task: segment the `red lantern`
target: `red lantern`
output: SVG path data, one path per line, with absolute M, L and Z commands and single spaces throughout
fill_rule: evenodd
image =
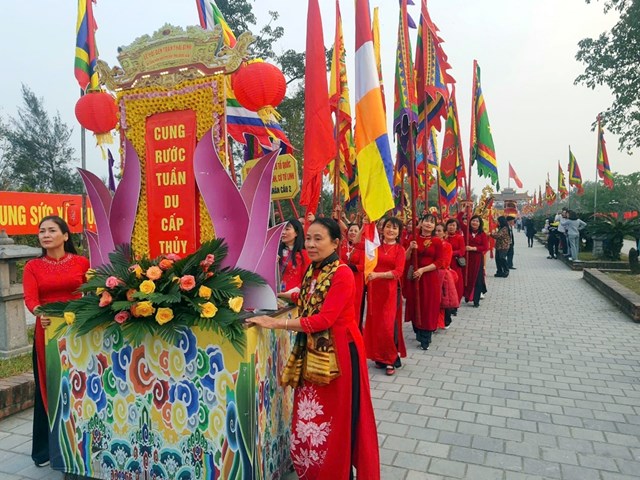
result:
M 100 136 L 106 135 L 110 136 L 110 132 L 115 128 L 118 122 L 117 112 L 117 108 L 113 97 L 106 92 L 99 91 L 95 92 L 89 92 L 80 98 L 76 104 L 75 109 L 75 114 L 78 121 L 84 128 L 93 132 L 100 142 Z
M 240 68 L 233 76 L 233 89 L 238 102 L 244 107 L 249 110 L 257 112 L 261 119 L 266 122 L 270 122 L 272 116 L 278 117 L 275 107 L 280 104 L 284 97 L 286 92 L 286 82 L 283 73 L 275 66 L 265 62 L 257 61 L 246 65 Z
M 80 206 L 73 203 L 67 204 L 67 216 L 68 222 L 70 226 L 74 227 L 79 224 L 81 214 L 80 210 Z

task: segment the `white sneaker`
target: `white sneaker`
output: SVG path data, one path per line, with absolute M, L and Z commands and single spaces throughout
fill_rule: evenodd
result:
M 46 461 L 34 464 L 38 467 L 44 467 L 49 465 L 51 461 L 47 460 Z
M 485 298 L 485 294 L 483 293 L 480 294 L 480 299 L 484 299 Z

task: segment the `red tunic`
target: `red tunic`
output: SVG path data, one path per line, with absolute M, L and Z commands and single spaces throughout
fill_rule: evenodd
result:
M 464 295 L 467 300 L 471 300 L 474 296 L 475 284 L 481 268 L 484 268 L 484 257 L 489 248 L 489 245 L 487 236 L 484 232 L 474 233 L 470 231 L 467 245 L 473 247 L 478 247 L 477 251 L 468 251 L 467 270 L 467 278 L 464 291 Z
M 378 255 L 377 263 L 374 272 L 393 272 L 394 278 L 390 279 L 377 279 L 367 282 L 367 315 L 363 334 L 366 348 L 367 358 L 388 365 L 393 365 L 398 356 L 406 357 L 406 351 L 402 331 L 402 304 L 399 290 L 400 280 L 404 272 L 405 256 L 405 249 L 400 244 L 390 245 L 383 244 L 377 249 Z
M 415 328 L 422 330 L 435 331 L 437 327 L 441 300 L 441 283 L 439 274 L 436 270 L 444 267 L 442 245 L 442 240 L 434 236 L 426 237 L 419 235 L 417 241 L 418 269 L 435 263 L 436 269 L 423 274 L 419 280 L 420 318 L 417 318 L 416 305 L 416 293 L 415 280 L 406 279 L 403 290 L 406 300 L 406 310 L 405 321 L 412 321 Z
M 291 441 L 291 457 L 299 478 L 305 480 L 348 479 L 352 464 L 356 469 L 357 479 L 380 480 L 380 471 L 378 442 L 363 341 L 356 322 L 353 304 L 354 280 L 350 269 L 345 265 L 341 265 L 334 274 L 331 284 L 318 314 L 300 319 L 302 327 L 306 333 L 331 329 L 334 340 L 341 375 L 324 387 L 307 382 L 295 389 Z M 353 375 L 356 371 L 359 378 L 359 397 L 357 431 L 352 433 Z M 355 344 L 358 360 L 353 371 L 349 343 Z M 352 435 L 355 437 L 351 451 Z
M 88 259 L 80 255 L 66 254 L 61 259 L 57 260 L 47 256 L 34 259 L 26 263 L 23 274 L 23 283 L 25 304 L 30 312 L 34 313 L 34 309 L 38 306 L 54 302 L 80 298 L 81 293 L 75 293 L 86 280 L 85 274 L 89 267 Z M 41 323 L 40 317 L 36 317 L 34 336 L 35 351 L 38 364 L 38 373 L 41 392 L 45 410 L 48 410 L 46 387 L 46 370 L 44 336 L 44 329 Z
M 452 247 L 450 243 L 448 243 L 446 239 L 443 239 L 442 246 L 442 263 L 445 269 L 448 268 L 451 263 L 453 254 Z M 438 319 L 438 323 L 437 327 L 440 329 L 445 329 L 444 314 L 445 312 L 443 308 L 440 308 Z
M 302 250 L 296 254 L 296 265 L 294 266 L 291 258 L 289 258 L 290 250 L 286 248 L 283 251 L 279 264 L 281 276 L 281 291 L 285 292 L 297 287 L 299 288 L 309 265 L 310 261 L 306 250 Z
M 452 236 L 445 237 L 445 241 L 449 243 L 452 247 L 452 258 L 450 263 L 450 267 L 457 275 L 456 289 L 460 300 L 462 298 L 464 291 L 464 283 L 465 269 L 459 266 L 456 259 L 459 257 L 465 257 L 466 253 L 466 247 L 464 237 L 461 233 L 457 232 Z
M 360 324 L 364 287 L 364 260 L 365 256 L 364 251 L 364 242 L 360 242 L 352 246 L 348 241 L 344 240 L 341 244 L 340 255 L 341 261 L 349 266 L 352 270 L 355 282 L 355 289 L 354 304 L 356 317 L 356 321 Z

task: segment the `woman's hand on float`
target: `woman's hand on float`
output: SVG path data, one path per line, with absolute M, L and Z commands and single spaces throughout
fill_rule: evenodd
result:
M 278 293 L 278 297 L 281 298 L 285 299 L 290 301 L 292 298 L 292 292 L 290 291 L 286 291 L 288 292 L 282 292 Z
M 40 320 L 42 327 L 48 327 L 51 323 L 51 322 L 50 318 L 43 316 L 42 317 L 41 315 Z
M 247 323 L 270 329 L 282 328 L 278 326 L 278 320 L 272 317 L 264 315 L 259 315 L 254 317 L 247 319 Z

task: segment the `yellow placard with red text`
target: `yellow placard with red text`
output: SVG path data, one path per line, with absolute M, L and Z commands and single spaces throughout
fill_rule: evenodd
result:
M 82 196 L 75 194 L 60 194 L 38 193 L 6 191 L 0 191 L 0 230 L 5 230 L 8 235 L 22 235 L 37 234 L 40 221 L 46 216 L 55 215 L 59 216 L 67 222 L 72 233 L 82 233 Z M 94 214 L 87 199 L 87 227 L 91 232 L 96 232 Z
M 299 186 L 297 161 L 291 154 L 279 155 L 273 172 L 271 198 L 273 200 L 283 200 L 292 199 L 299 193 Z M 250 170 L 254 167 L 258 160 L 254 159 L 246 162 L 242 169 L 242 174 L 243 182 Z

